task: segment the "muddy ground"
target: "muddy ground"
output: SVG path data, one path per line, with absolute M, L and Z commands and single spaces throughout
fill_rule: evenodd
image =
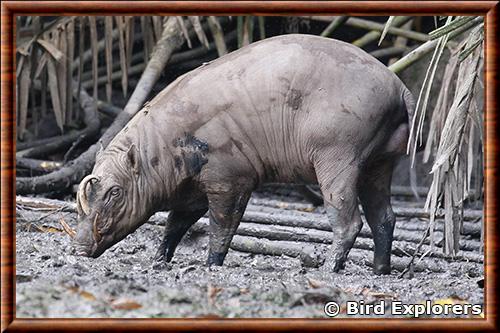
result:
M 357 258 L 348 260 L 345 270 L 333 274 L 323 268 L 304 268 L 298 258 L 258 255 L 230 250 L 223 267 L 205 267 L 208 238 L 203 234 L 190 232 L 179 246 L 171 264 L 163 267 L 156 267 L 152 259 L 159 244 L 163 230 L 161 225 L 148 223 L 96 259 L 70 255 L 70 238 L 53 223 L 61 216 L 74 228 L 76 214 L 67 212 L 44 212 L 45 219 L 40 220 L 40 211 L 18 211 L 16 242 L 16 317 L 257 317 L 325 317 L 324 304 L 332 300 L 344 306 L 347 300 L 362 300 L 367 304 L 377 304 L 379 300 L 419 303 L 429 300 L 434 302 L 484 304 L 483 290 L 477 283 L 483 278 L 483 263 L 433 259 L 445 272 L 438 273 L 427 271 L 415 272 L 412 277 L 399 278 L 397 270 L 388 276 L 376 276 L 362 258 L 369 252 L 353 249 L 353 256 Z M 345 308 L 341 307 L 340 317 L 345 316 Z M 253 196 L 262 198 L 263 194 L 258 193 Z

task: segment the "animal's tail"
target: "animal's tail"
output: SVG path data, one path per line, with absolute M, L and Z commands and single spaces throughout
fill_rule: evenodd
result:
M 404 88 L 403 95 L 403 99 L 406 107 L 406 111 L 408 116 L 408 124 L 411 129 L 412 124 L 415 114 L 415 104 L 416 106 L 415 100 L 412 93 L 405 87 Z
M 405 87 L 403 87 L 402 97 L 403 103 L 398 110 L 398 117 L 396 121 L 394 129 L 386 143 L 383 152 L 392 155 L 402 155 L 406 153 L 409 140 L 412 123 L 414 117 L 415 103 L 411 92 Z
M 417 141 L 414 134 L 415 126 L 414 122 L 416 121 L 415 117 L 416 117 L 415 113 L 416 103 L 414 98 L 411 92 L 404 86 L 403 98 L 405 105 L 408 118 L 408 127 L 409 129 L 406 153 L 409 154 L 415 149 L 414 145 L 417 145 Z M 410 186 L 415 197 L 415 198 L 419 199 L 420 197 L 417 190 L 416 173 L 416 169 L 410 166 Z M 424 149 L 423 145 L 416 147 L 416 151 L 420 151 Z M 410 164 L 413 165 L 413 162 Z
M 413 139 L 412 141 L 413 133 L 413 123 L 415 119 L 415 109 L 416 103 L 412 93 L 405 87 L 404 86 L 403 95 L 403 99 L 405 104 L 408 120 L 409 137 L 408 139 L 409 144 L 407 149 L 407 153 L 411 151 L 411 148 L 410 150 L 412 144 L 416 144 Z

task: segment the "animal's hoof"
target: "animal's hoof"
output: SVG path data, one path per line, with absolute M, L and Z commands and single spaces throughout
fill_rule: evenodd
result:
M 209 253 L 209 255 L 207 261 L 207 266 L 222 266 L 224 261 L 225 255 L 226 254 L 220 253 Z
M 321 267 L 322 270 L 326 272 L 334 272 L 336 273 L 345 268 L 345 260 L 339 259 L 335 259 L 337 260 L 326 260 L 325 264 Z
M 165 258 L 165 253 L 163 252 L 158 251 L 155 255 L 153 259 L 153 261 L 160 263 L 160 262 L 164 262 L 166 261 Z
M 345 261 L 343 260 L 339 260 L 335 261 L 332 267 L 332 271 L 336 273 L 345 268 Z
M 161 262 L 165 261 L 166 248 L 167 247 L 162 244 L 158 249 L 154 256 L 153 260 L 157 262 Z
M 314 251 L 303 250 L 300 254 L 300 258 L 302 266 L 305 267 L 318 268 L 323 265 L 325 261 L 325 257 L 321 254 Z
M 390 265 L 375 265 L 373 269 L 374 274 L 379 275 L 387 275 L 391 273 L 391 270 Z

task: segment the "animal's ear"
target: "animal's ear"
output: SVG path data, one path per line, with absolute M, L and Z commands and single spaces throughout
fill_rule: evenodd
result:
M 127 160 L 133 171 L 137 174 L 139 173 L 140 164 L 139 157 L 139 153 L 137 149 L 134 144 L 132 144 L 127 152 Z
M 99 149 L 97 153 L 96 154 L 96 159 L 98 159 L 100 155 L 101 155 L 104 150 L 104 147 L 102 143 L 102 140 L 99 140 Z

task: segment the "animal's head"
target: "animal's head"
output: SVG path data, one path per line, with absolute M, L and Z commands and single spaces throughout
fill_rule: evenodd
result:
M 139 154 L 133 144 L 127 151 L 99 158 L 91 175 L 86 176 L 80 183 L 77 195 L 78 227 L 76 232 L 69 230 L 74 236 L 73 244 L 76 254 L 97 258 L 107 249 L 134 231 L 147 219 L 144 204 L 141 200 L 141 191 L 139 187 L 140 167 Z

